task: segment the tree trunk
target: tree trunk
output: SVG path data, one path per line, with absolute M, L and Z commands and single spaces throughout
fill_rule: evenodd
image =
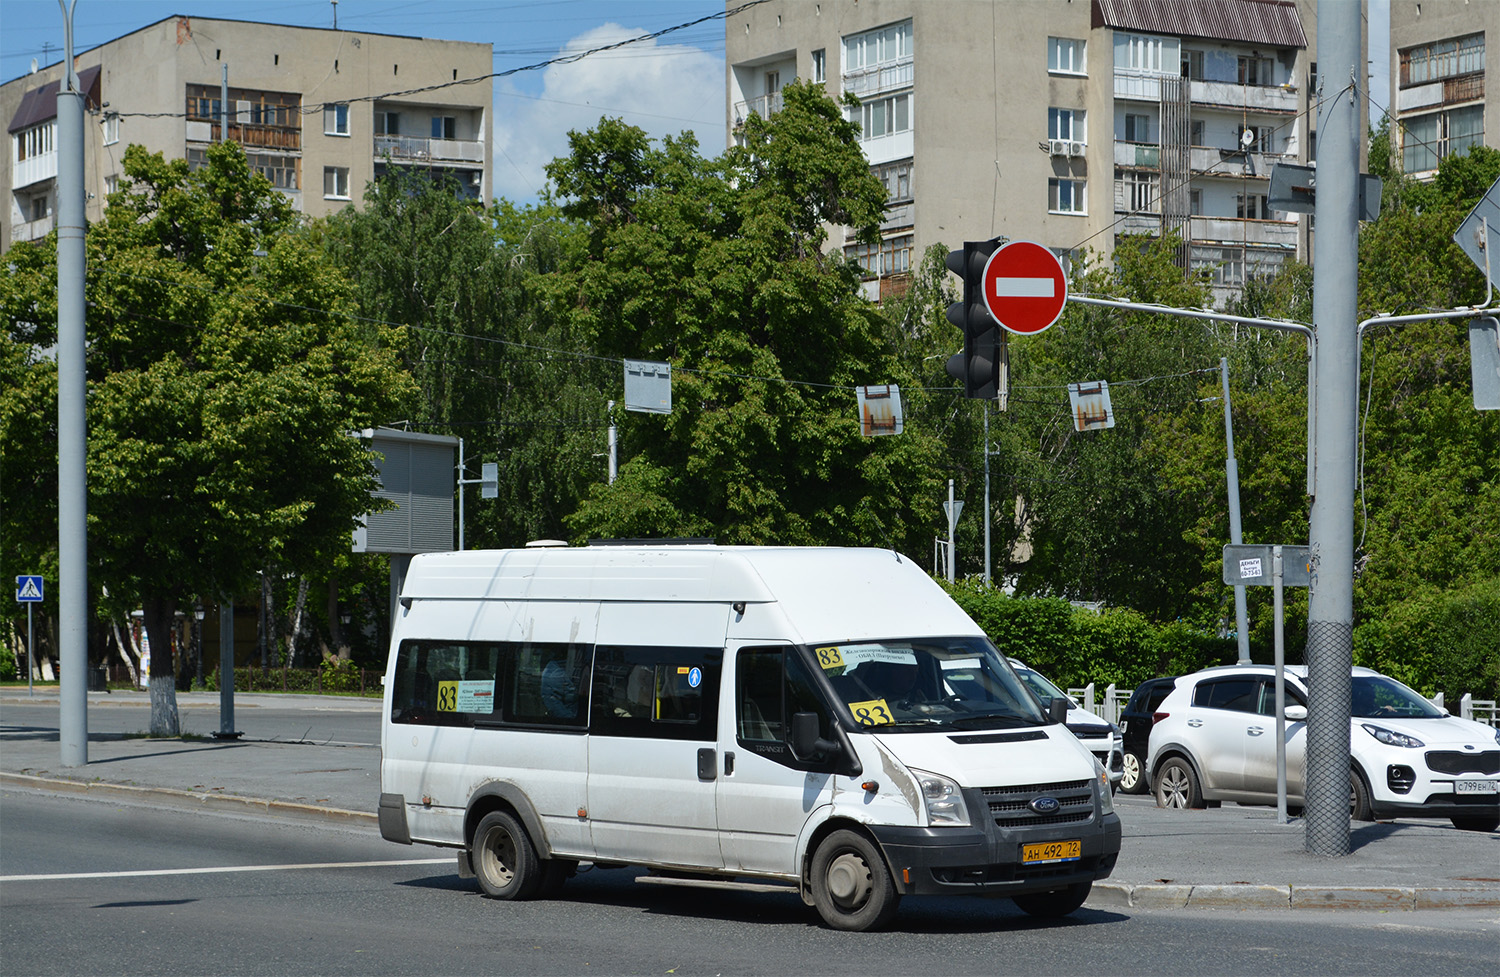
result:
M 304 612 L 308 587 L 307 577 L 304 575 L 299 577 L 298 591 L 289 635 L 287 641 L 287 656 L 286 667 L 290 667 L 295 661 L 296 648 Z
M 125 662 L 131 676 L 131 684 L 136 688 L 141 687 L 141 680 L 139 663 L 140 651 L 134 640 L 133 631 L 127 627 L 125 633 L 130 636 L 129 650 L 122 638 L 118 622 L 111 620 L 111 626 L 119 656 Z
M 177 704 L 172 649 L 172 634 L 175 603 L 172 599 L 151 598 L 143 602 L 143 623 L 151 650 L 152 659 L 150 671 L 149 694 L 151 709 L 149 732 L 152 737 L 174 737 L 180 735 L 180 722 Z

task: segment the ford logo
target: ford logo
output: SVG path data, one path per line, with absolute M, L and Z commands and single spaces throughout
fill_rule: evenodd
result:
M 1058 813 L 1061 807 L 1060 803 L 1055 797 L 1043 795 L 1031 800 L 1027 806 L 1035 813 L 1039 815 L 1050 815 Z

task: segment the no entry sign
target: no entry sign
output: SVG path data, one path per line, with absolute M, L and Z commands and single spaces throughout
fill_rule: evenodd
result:
M 1014 241 L 996 250 L 985 265 L 983 283 L 985 303 L 998 323 L 1011 332 L 1028 335 L 1042 332 L 1055 322 L 1061 313 L 1067 298 L 1067 280 L 1058 258 L 1047 248 L 1030 241 Z

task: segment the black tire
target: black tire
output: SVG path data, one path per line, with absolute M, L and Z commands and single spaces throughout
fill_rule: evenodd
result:
M 1056 918 L 1068 915 L 1081 907 L 1090 894 L 1092 882 L 1081 882 L 1059 890 L 1021 895 L 1011 897 L 1014 904 L 1029 915 L 1047 918 Z
M 1159 767 L 1153 779 L 1154 791 L 1158 807 L 1182 809 L 1201 809 L 1205 806 L 1197 776 L 1190 762 L 1181 757 L 1171 757 Z
M 1147 788 L 1146 779 L 1143 775 L 1144 769 L 1144 761 L 1137 753 L 1126 751 L 1123 756 L 1123 771 L 1119 786 L 1120 790 L 1128 794 L 1141 794 L 1146 792 Z
M 815 906 L 825 922 L 835 930 L 866 931 L 882 927 L 895 916 L 900 899 L 885 862 L 875 845 L 863 835 L 851 830 L 838 830 L 830 834 L 817 848 L 811 866 L 811 887 Z
M 1483 832 L 1492 832 L 1500 827 L 1500 814 L 1481 815 L 1456 817 L 1451 818 L 1453 825 L 1460 830 Z
M 496 811 L 485 815 L 476 829 L 470 847 L 470 861 L 481 889 L 487 897 L 505 900 L 522 900 L 531 898 L 544 880 L 536 850 L 520 822 L 509 812 Z
M 1368 822 L 1375 820 L 1370 798 L 1370 790 L 1366 785 L 1363 777 L 1358 770 L 1351 770 L 1350 781 L 1350 818 L 1355 821 Z

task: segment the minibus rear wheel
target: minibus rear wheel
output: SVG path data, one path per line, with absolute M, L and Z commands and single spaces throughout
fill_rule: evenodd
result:
M 873 843 L 863 835 L 851 830 L 837 830 L 828 835 L 817 848 L 811 868 L 811 887 L 815 905 L 825 922 L 835 929 L 861 931 L 881 928 L 895 916 L 900 898 L 884 860 Z
M 520 822 L 510 812 L 494 811 L 483 817 L 474 834 L 471 846 L 471 864 L 481 889 L 487 897 L 506 900 L 526 899 L 534 895 L 543 879 L 536 851 Z

